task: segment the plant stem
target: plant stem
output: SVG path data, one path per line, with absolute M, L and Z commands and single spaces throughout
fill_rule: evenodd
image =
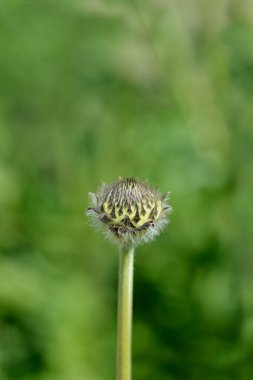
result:
M 133 288 L 133 271 L 134 251 L 134 247 L 124 248 L 120 249 L 119 268 L 118 299 L 117 333 L 117 380 L 131 380 L 131 368 L 132 334 L 132 310 Z

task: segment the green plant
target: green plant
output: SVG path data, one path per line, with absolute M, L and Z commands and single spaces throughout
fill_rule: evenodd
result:
M 133 286 L 133 272 L 134 250 L 137 245 L 153 240 L 166 225 L 168 221 L 166 215 L 171 209 L 167 202 L 168 197 L 168 193 L 162 195 L 156 190 L 150 187 L 147 182 L 142 182 L 137 179 L 131 178 L 126 178 L 110 185 L 103 184 L 102 188 L 96 193 L 90 193 L 92 206 L 87 211 L 87 213 L 97 225 L 103 229 L 107 236 L 112 238 L 119 246 L 120 257 L 119 272 L 118 299 L 117 353 L 117 380 L 131 380 L 131 351 L 132 329 L 132 308 Z

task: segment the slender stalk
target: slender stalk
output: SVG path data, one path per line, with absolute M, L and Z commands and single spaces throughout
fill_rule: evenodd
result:
M 134 247 L 124 248 L 120 249 L 119 268 L 118 298 L 117 334 L 117 380 L 131 380 L 131 368 L 132 334 L 132 310 L 133 288 L 133 271 L 134 251 Z

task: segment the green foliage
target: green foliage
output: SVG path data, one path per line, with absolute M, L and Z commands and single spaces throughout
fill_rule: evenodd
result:
M 84 212 L 88 201 L 87 191 L 95 191 L 101 179 L 109 183 L 121 176 L 137 176 L 159 186 L 162 191 L 172 190 L 171 203 L 174 209 L 169 227 L 156 242 L 138 249 L 135 264 L 134 320 L 134 379 L 139 380 L 247 380 L 253 378 L 253 258 L 253 210 L 252 205 L 253 121 L 253 16 L 251 4 L 245 0 L 212 1 L 197 2 L 193 0 L 167 1 L 56 1 L 5 1 L 0 6 L 0 227 L 0 380 L 108 380 L 114 378 L 117 273 L 118 261 L 116 249 L 88 225 Z

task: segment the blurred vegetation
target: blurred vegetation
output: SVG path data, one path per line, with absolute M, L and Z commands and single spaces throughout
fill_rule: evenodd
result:
M 134 0 L 130 1 L 82 0 L 2 0 L 0 4 L 0 303 L 0 380 L 102 380 L 114 378 L 117 274 L 118 263 L 117 250 L 88 225 L 84 212 L 88 202 L 87 191 L 95 191 L 101 180 L 111 183 L 119 176 L 137 176 L 159 186 L 162 191 L 172 190 L 171 203 L 174 209 L 169 227 L 156 242 L 138 249 L 135 264 L 134 325 L 133 357 L 134 361 L 134 380 L 248 380 L 253 378 L 253 209 L 252 205 L 253 185 L 253 8 L 250 0 Z

